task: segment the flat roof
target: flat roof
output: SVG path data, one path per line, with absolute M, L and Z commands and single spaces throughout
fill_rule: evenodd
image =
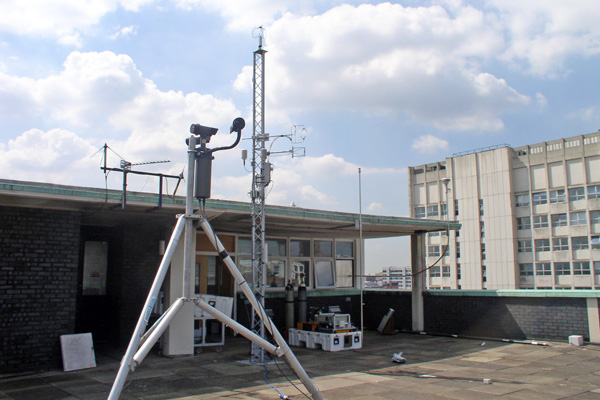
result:
M 159 208 L 159 195 L 155 193 L 139 192 L 127 192 L 126 208 L 122 208 L 122 191 L 118 190 L 0 179 L 0 206 L 8 206 L 77 211 L 82 211 L 82 224 L 117 225 L 142 219 L 160 221 L 165 224 L 172 224 L 175 215 L 185 213 L 185 196 L 162 195 L 162 207 Z M 265 229 L 269 236 L 286 236 L 359 238 L 359 219 L 362 219 L 362 233 L 364 238 L 382 238 L 411 235 L 416 232 L 428 231 L 457 230 L 461 224 L 451 221 L 435 220 L 329 211 L 288 206 L 265 205 L 266 225 Z M 216 199 L 207 199 L 205 208 L 206 216 L 217 232 L 244 234 L 251 232 L 251 203 Z

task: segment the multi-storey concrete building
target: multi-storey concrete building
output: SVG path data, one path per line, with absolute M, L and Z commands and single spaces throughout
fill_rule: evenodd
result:
M 461 231 L 427 234 L 427 266 L 438 262 L 427 271 L 426 287 L 433 289 L 600 289 L 600 132 L 514 148 L 505 145 L 456 154 L 442 161 L 409 168 L 409 199 L 411 216 L 419 218 L 445 219 L 461 222 Z
M 404 290 L 411 290 L 412 286 L 412 275 L 410 266 L 402 266 L 400 267 L 390 266 L 382 269 L 382 271 L 374 275 L 368 277 L 365 283 L 365 288 L 397 289 Z

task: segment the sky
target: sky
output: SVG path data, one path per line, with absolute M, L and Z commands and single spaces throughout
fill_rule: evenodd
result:
M 210 142 L 212 147 L 230 145 L 234 139 L 228 128 L 235 117 L 247 119 L 242 142 L 236 149 L 217 153 L 213 165 L 212 198 L 248 201 L 251 184 L 250 163 L 241 161 L 241 149 L 251 150 L 253 89 L 252 82 L 253 53 L 258 47 L 258 32 L 264 34 L 265 64 L 265 131 L 273 137 L 267 144 L 274 169 L 266 203 L 355 213 L 398 216 L 409 216 L 407 167 L 443 160 L 455 153 L 501 144 L 521 146 L 600 130 L 600 23 L 600 2 L 595 0 L 561 0 L 403 1 L 399 2 L 310 0 L 3 0 L 0 24 L 0 178 L 121 189 L 120 174 L 102 174 L 102 145 L 109 145 L 108 167 L 119 167 L 120 159 L 135 162 L 171 160 L 167 163 L 138 166 L 133 169 L 179 175 L 187 164 L 186 142 L 192 122 L 220 129 Z M 366 263 L 368 273 L 392 265 L 409 265 L 410 257 L 408 239 L 367 240 Z M 128 189 L 134 191 L 158 191 L 157 179 L 131 176 Z M 293 146 L 305 157 L 291 157 Z M 172 193 L 176 182 L 169 181 L 166 190 Z

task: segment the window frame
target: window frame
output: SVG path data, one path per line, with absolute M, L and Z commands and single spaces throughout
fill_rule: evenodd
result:
M 536 229 L 548 228 L 549 226 L 548 214 L 543 214 L 541 215 L 534 215 L 533 218 L 533 228 Z M 538 221 L 535 220 L 538 219 Z
M 565 203 L 567 198 L 565 189 L 558 189 L 554 190 L 549 191 L 549 203 L 552 204 Z
M 548 203 L 548 196 L 546 191 L 541 191 L 543 192 L 538 192 L 532 193 L 532 205 L 534 206 L 539 205 L 543 205 Z
M 517 247 L 518 253 L 530 253 L 533 251 L 532 246 L 532 240 L 530 239 L 526 239 L 522 240 L 518 240 L 517 243 Z
M 569 238 L 567 237 L 556 237 L 552 238 L 552 247 L 553 251 L 567 251 L 570 249 Z
M 586 188 L 584 187 L 576 187 L 574 188 L 569 188 L 569 201 L 571 202 L 580 200 L 584 200 L 586 197 Z

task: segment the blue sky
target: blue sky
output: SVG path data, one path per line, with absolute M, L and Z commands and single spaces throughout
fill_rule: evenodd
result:
M 245 137 L 251 136 L 253 52 L 259 44 L 252 29 L 264 26 L 266 57 L 266 131 L 272 135 L 289 134 L 295 124 L 306 128 L 306 158 L 271 157 L 275 168 L 267 203 L 333 210 L 358 212 L 358 167 L 362 169 L 362 206 L 365 213 L 408 216 L 407 166 L 436 161 L 458 152 L 504 143 L 517 146 L 600 130 L 600 27 L 597 23 L 600 1 L 531 0 L 362 2 L 327 0 L 280 1 L 258 0 L 62 0 L 29 2 L 4 0 L 0 20 L 0 165 L 3 178 L 101 187 L 105 184 L 97 151 L 105 142 L 125 159 L 132 162 L 169 159 L 172 163 L 143 168 L 179 174 L 185 164 L 185 140 L 192 122 L 220 128 L 220 134 L 213 139 L 213 146 L 231 143 L 227 128 L 238 115 L 248 121 Z M 242 164 L 239 149 L 219 153 L 214 165 L 212 197 L 247 201 L 251 177 Z M 367 263 L 369 270 L 409 263 L 407 240 L 368 242 Z M 156 190 L 157 183 L 146 178 L 130 180 L 129 190 Z M 289 151 L 290 143 L 283 139 L 274 143 L 272 151 Z M 110 188 L 121 188 L 120 176 L 113 174 L 107 179 Z M 118 167 L 119 158 L 113 155 L 108 163 Z M 239 148 L 250 148 L 248 139 Z

